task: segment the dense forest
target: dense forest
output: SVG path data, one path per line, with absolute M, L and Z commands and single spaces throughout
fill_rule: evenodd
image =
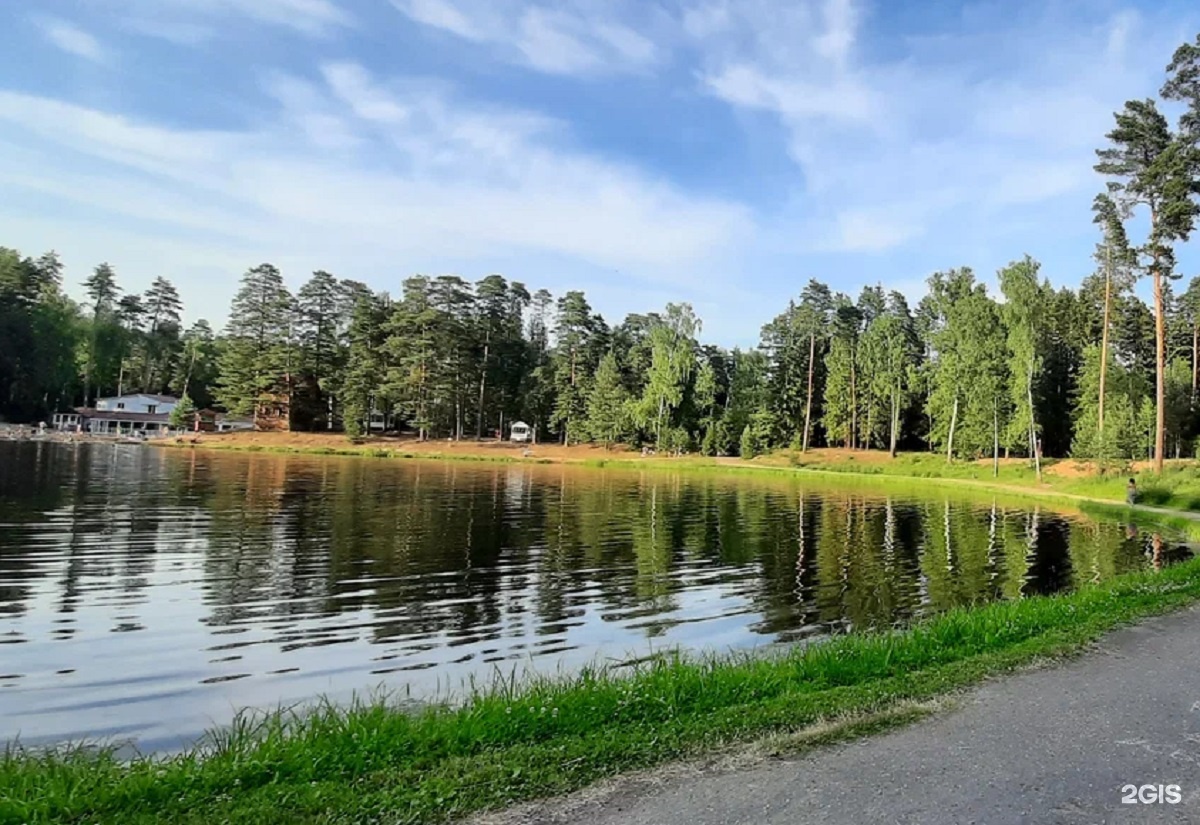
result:
M 398 428 L 428 439 L 493 436 L 518 418 L 532 424 L 539 440 L 651 446 L 656 450 L 751 455 L 779 446 L 938 450 L 950 457 L 1059 456 L 1118 459 L 1196 455 L 1200 426 L 1200 277 L 1183 288 L 1174 250 L 1189 240 L 1200 211 L 1200 36 L 1175 51 L 1159 98 L 1128 101 L 1099 147 L 1095 167 L 1104 186 L 1093 205 L 1097 241 L 1093 272 L 1076 288 L 1054 288 L 1028 255 L 999 270 L 997 296 L 966 266 L 935 272 L 915 308 L 901 293 L 870 285 L 854 298 L 813 279 L 762 330 L 758 348 L 731 351 L 700 342 L 701 322 L 685 302 L 609 324 L 578 290 L 555 296 L 494 274 L 472 283 L 455 276 L 407 278 L 396 297 L 318 270 L 293 295 L 276 267 L 264 263 L 246 272 L 220 335 L 203 319 L 184 328 L 181 298 L 169 280 L 159 277 L 144 294 L 122 293 L 112 266 L 100 264 L 84 282 L 87 300 L 78 305 L 63 292 L 63 267 L 54 252 L 34 259 L 0 247 L 0 416 L 33 421 L 66 406 L 91 404 L 98 395 L 135 391 L 176 393 L 192 405 L 248 415 L 268 404 L 290 409 L 293 427 L 362 433 L 372 412 L 388 413 Z M 1149 282 L 1150 307 L 1134 291 L 1142 278 Z

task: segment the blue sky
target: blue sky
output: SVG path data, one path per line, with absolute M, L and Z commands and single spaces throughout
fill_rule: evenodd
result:
M 967 264 L 988 278 L 1008 260 L 1032 253 L 1053 283 L 1076 283 L 1090 268 L 1096 233 L 1088 207 L 1102 183 L 1091 169 L 1095 152 L 1123 100 L 1156 93 L 1173 48 L 1200 31 L 1200 10 L 1193 1 L 997 0 L 990 2 L 847 0 L 41 0 L 0 7 L 0 243 L 30 254 L 57 248 L 76 283 L 102 259 L 113 263 L 126 290 L 141 290 L 158 274 L 177 282 L 191 318 L 223 319 L 242 271 L 264 260 L 278 264 L 293 287 L 319 267 L 394 292 L 411 273 L 456 273 L 473 280 L 493 272 L 551 291 L 581 288 L 609 320 L 689 299 L 704 320 L 704 338 L 731 345 L 755 343 L 759 328 L 814 276 L 852 294 L 877 281 L 917 298 L 930 271 Z M 1185 276 L 1200 274 L 1196 241 L 1180 257 Z

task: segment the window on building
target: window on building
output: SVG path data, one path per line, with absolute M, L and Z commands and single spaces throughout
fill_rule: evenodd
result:
M 151 405 L 147 405 L 147 412 L 152 415 L 157 413 L 157 405 L 153 404 L 149 404 Z
M 116 407 L 116 409 L 120 410 L 124 410 L 125 406 L 124 402 L 117 402 Z

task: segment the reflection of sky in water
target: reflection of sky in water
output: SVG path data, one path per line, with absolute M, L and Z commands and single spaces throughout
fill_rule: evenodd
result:
M 879 493 L 802 490 L 797 483 L 555 468 L 429 464 L 158 452 L 149 448 L 0 445 L 0 740 L 19 735 L 27 745 L 89 736 L 136 737 L 144 749 L 171 748 L 228 719 L 236 709 L 303 702 L 322 694 L 341 700 L 381 687 L 420 700 L 503 674 L 571 672 L 590 662 L 619 663 L 671 648 L 725 652 L 825 632 L 832 627 L 885 624 L 963 603 L 1069 587 L 1076 574 L 1090 580 L 1147 565 L 1147 536 L 1127 537 L 1119 525 L 1103 525 L 1011 508 L 886 499 Z

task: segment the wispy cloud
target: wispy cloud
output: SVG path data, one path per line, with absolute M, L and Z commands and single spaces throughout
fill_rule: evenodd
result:
M 336 0 L 92 0 L 93 4 L 107 6 L 107 11 L 127 27 L 140 33 L 186 44 L 201 42 L 213 38 L 233 20 L 241 19 L 290 30 L 310 37 L 321 37 L 354 25 L 354 17 Z
M 663 56 L 653 37 L 622 21 L 620 12 L 634 8 L 626 3 L 600 3 L 571 0 L 560 2 L 524 2 L 520 0 L 497 0 L 485 4 L 463 0 L 392 0 L 393 6 L 417 23 L 473 42 L 490 44 L 506 59 L 546 73 L 565 75 L 596 75 L 645 70 L 657 64 Z
M 692 197 L 655 175 L 584 152 L 557 148 L 566 124 L 534 113 L 479 105 L 459 97 L 442 85 L 376 77 L 355 62 L 323 63 L 316 80 L 278 73 L 264 78 L 264 89 L 277 102 L 273 117 L 252 129 L 221 131 L 189 130 L 28 94 L 0 92 L 0 183 L 64 199 L 75 210 L 118 228 L 133 226 L 159 243 L 177 242 L 186 249 L 197 231 L 221 238 L 222 252 L 241 251 L 247 263 L 263 258 L 306 269 L 340 266 L 349 272 L 387 270 L 448 260 L 486 263 L 512 255 L 545 256 L 586 266 L 638 272 L 683 283 L 694 277 L 696 266 L 748 235 L 751 223 L 746 208 L 722 200 Z
M 109 59 L 109 53 L 94 36 L 76 25 L 57 17 L 37 17 L 33 20 L 48 41 L 61 50 L 80 58 L 97 63 L 106 63 Z
M 789 131 L 790 151 L 803 176 L 792 216 L 808 228 L 797 234 L 799 249 L 877 251 L 906 244 L 935 227 L 971 220 L 984 227 L 1007 209 L 1027 208 L 1070 196 L 1088 198 L 1098 184 L 1091 172 L 1093 154 L 1122 100 L 1151 92 L 1177 33 L 1158 31 L 1131 12 L 1120 12 L 1101 25 L 1063 27 L 1052 12 L 1011 20 L 1001 15 L 955 35 L 954 47 L 974 50 L 970 60 L 946 60 L 933 40 L 915 41 L 909 49 L 881 61 L 861 39 L 866 10 L 853 0 L 802 0 L 783 9 L 769 0 L 717 0 L 691 8 L 684 25 L 705 58 L 699 79 L 709 94 L 736 108 L 772 112 Z

